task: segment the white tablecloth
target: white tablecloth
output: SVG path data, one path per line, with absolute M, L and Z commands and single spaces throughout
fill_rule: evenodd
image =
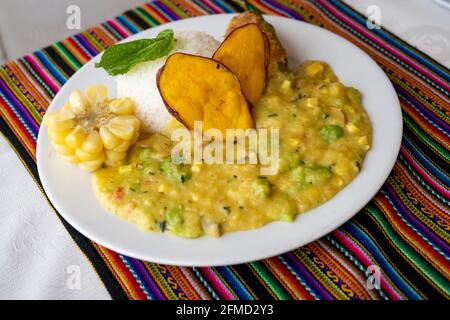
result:
M 6 141 L 1 136 L 0 144 L 0 299 L 108 299 L 109 296 L 102 283 L 82 253 L 70 237 L 57 217 L 48 205 L 32 179 Z M 430 55 L 443 64 L 450 66 L 450 32 L 449 28 L 450 12 L 428 0 L 345 0 L 364 14 L 368 5 L 378 5 L 381 10 L 381 21 L 383 25 L 404 39 Z

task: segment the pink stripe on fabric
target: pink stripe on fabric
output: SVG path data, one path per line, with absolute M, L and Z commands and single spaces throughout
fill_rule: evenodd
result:
M 199 268 L 203 273 L 204 277 L 207 278 L 208 281 L 213 284 L 215 290 L 218 294 L 221 299 L 230 300 L 234 300 L 235 298 L 223 284 L 223 283 L 211 269 L 212 268 L 204 267 L 203 268 Z
M 210 8 L 217 13 L 223 13 L 224 11 L 220 8 L 217 6 L 213 4 L 209 1 L 207 0 L 205 0 L 202 2 Z
M 113 27 L 122 37 L 127 38 L 130 34 L 128 33 L 112 19 L 109 19 L 108 22 L 109 24 L 113 26 Z
M 39 75 L 46 84 L 51 88 L 54 93 L 58 92 L 60 88 L 59 87 L 54 80 L 50 77 L 48 75 L 43 69 L 39 63 L 36 59 L 34 59 L 33 55 L 29 54 L 25 56 L 26 61 L 31 64 L 33 68 Z
M 428 173 L 421 167 L 418 164 L 407 151 L 404 147 L 405 146 L 401 146 L 400 153 L 409 160 L 408 162 L 416 171 L 420 172 L 420 174 L 426 181 L 428 183 L 432 186 L 434 190 L 438 189 L 440 193 L 444 194 L 446 198 L 450 198 L 450 192 L 431 178 L 430 178 Z
M 200 282 L 196 281 L 196 279 L 192 276 L 190 272 L 188 272 L 186 267 L 180 267 L 180 269 L 179 269 L 188 280 L 189 280 L 189 284 L 193 287 L 195 291 L 203 300 L 210 299 L 210 298 L 205 291 L 200 288 Z

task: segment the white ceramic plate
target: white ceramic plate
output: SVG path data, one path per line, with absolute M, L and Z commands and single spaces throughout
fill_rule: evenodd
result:
M 256 230 L 227 234 L 217 239 L 206 237 L 188 240 L 165 234 L 140 232 L 136 226 L 124 221 L 105 211 L 95 198 L 91 184 L 91 175 L 80 171 L 77 167 L 63 161 L 52 149 L 46 130 L 42 126 L 39 133 L 37 149 L 37 163 L 40 177 L 44 188 L 53 205 L 70 224 L 87 237 L 117 252 L 144 260 L 166 264 L 192 266 L 212 266 L 242 263 L 277 255 L 302 246 L 327 234 L 354 216 L 379 190 L 394 165 L 400 146 L 402 131 L 401 109 L 395 92 L 388 78 L 373 60 L 354 45 L 334 34 L 309 24 L 285 18 L 268 16 L 267 20 L 273 24 L 281 41 L 288 52 L 291 66 L 307 59 L 316 59 L 328 62 L 344 84 L 358 88 L 363 93 L 363 104 L 369 115 L 373 128 L 373 146 L 366 158 L 361 172 L 351 183 L 328 202 L 298 217 L 293 223 L 275 222 Z M 60 108 L 68 99 L 69 94 L 75 89 L 84 89 L 90 84 L 102 83 L 108 86 L 111 94 L 116 94 L 115 81 L 101 69 L 94 68 L 94 63 L 99 61 L 98 55 L 73 75 L 52 101 L 49 110 Z M 156 27 L 133 36 L 129 40 L 154 37 L 162 29 L 206 31 L 221 41 L 227 25 L 232 16 L 223 14 L 188 19 Z

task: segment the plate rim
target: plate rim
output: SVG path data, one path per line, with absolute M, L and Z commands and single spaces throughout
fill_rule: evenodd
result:
M 306 241 L 298 241 L 281 249 L 273 249 L 270 251 L 257 253 L 246 257 L 216 259 L 210 263 L 208 259 L 198 259 L 189 262 L 177 260 L 176 258 L 158 257 L 149 259 L 148 256 L 120 246 L 104 239 L 88 231 L 69 215 L 64 214 L 64 210 L 58 199 L 54 197 L 49 187 L 47 179 L 43 179 L 42 168 L 43 155 L 41 155 L 42 139 L 41 131 L 45 126 L 40 126 L 37 142 L 36 151 L 36 160 L 38 173 L 42 184 L 43 189 L 48 199 L 60 215 L 64 219 L 73 227 L 87 238 L 109 249 L 121 254 L 138 259 L 162 264 L 193 267 L 234 265 L 264 259 L 285 253 L 303 246 L 319 239 L 332 231 L 337 229 L 352 218 L 371 201 L 378 191 L 383 185 L 390 174 L 398 157 L 401 145 L 403 127 L 403 123 L 401 115 L 401 108 L 398 97 L 392 84 L 387 76 L 371 57 L 361 49 L 351 42 L 344 38 L 328 30 L 305 22 L 284 17 L 265 15 L 269 21 L 280 19 L 301 24 L 305 27 L 318 29 L 329 34 L 357 50 L 361 54 L 367 57 L 378 69 L 383 75 L 391 94 L 396 97 L 396 108 L 398 118 L 397 141 L 394 141 L 395 145 L 395 151 L 391 155 L 381 178 L 378 181 L 370 190 L 368 200 L 361 201 L 360 205 L 355 209 L 349 210 L 354 212 L 346 215 L 339 224 L 330 225 L 316 232 L 315 236 L 311 237 Z M 220 17 L 233 17 L 236 13 L 224 14 L 209 15 L 184 19 L 156 26 L 155 27 L 169 27 L 174 23 L 182 21 L 190 21 L 198 19 L 214 19 Z M 121 41 L 124 42 L 137 38 L 147 31 L 155 28 L 144 30 Z M 76 73 L 81 72 L 98 57 L 103 53 L 99 53 L 79 69 Z M 242 232 L 250 232 L 266 228 L 268 225 L 280 223 L 278 222 L 272 222 L 258 229 L 235 232 L 232 234 L 239 234 Z M 70 82 L 70 77 L 66 83 L 62 86 L 49 105 L 49 110 L 60 93 L 62 88 Z M 326 203 L 332 201 L 336 195 L 320 205 L 314 209 L 322 207 Z M 299 215 L 309 214 L 313 209 Z M 350 185 L 354 179 L 348 185 L 338 192 L 339 193 Z M 209 241 L 217 241 L 214 238 Z

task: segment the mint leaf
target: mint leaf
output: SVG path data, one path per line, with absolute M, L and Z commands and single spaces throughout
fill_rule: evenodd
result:
M 174 32 L 170 29 L 166 29 L 159 33 L 156 38 L 150 39 L 143 39 L 114 45 L 105 50 L 99 63 L 94 64 L 96 68 L 104 68 L 107 73 L 113 76 L 126 73 L 135 65 L 141 62 L 154 60 L 168 55 L 174 46 Z

